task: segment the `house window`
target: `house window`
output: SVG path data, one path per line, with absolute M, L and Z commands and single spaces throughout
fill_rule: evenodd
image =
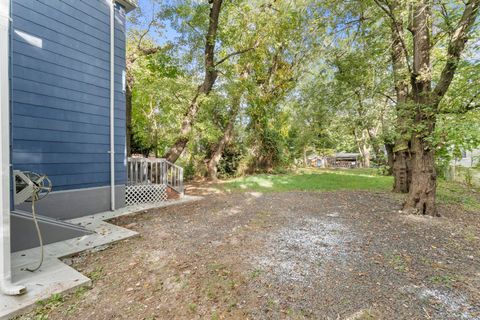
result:
M 466 150 L 461 150 L 461 157 L 462 159 L 466 159 L 467 158 L 467 154 Z

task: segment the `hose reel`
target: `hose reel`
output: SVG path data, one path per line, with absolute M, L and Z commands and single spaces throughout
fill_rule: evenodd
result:
M 39 269 L 43 262 L 44 257 L 43 240 L 40 228 L 37 219 L 35 211 L 35 202 L 45 198 L 52 191 L 52 184 L 48 176 L 39 174 L 34 172 L 14 170 L 14 204 L 18 205 L 25 202 L 31 202 L 32 217 L 34 222 L 41 250 L 41 257 L 38 266 L 32 269 L 26 268 L 27 271 L 33 272 Z
M 14 197 L 14 201 L 15 205 L 17 205 L 26 202 L 31 202 L 38 201 L 48 196 L 52 189 L 52 185 L 51 181 L 48 176 L 39 174 L 34 172 L 14 170 L 14 188 L 15 192 Z

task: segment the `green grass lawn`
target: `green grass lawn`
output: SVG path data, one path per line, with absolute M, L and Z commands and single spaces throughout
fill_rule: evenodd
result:
M 463 206 L 466 210 L 475 212 L 480 213 L 480 191 L 477 189 L 468 188 L 461 184 L 453 182 L 449 182 L 440 180 L 437 189 L 437 201 L 441 203 L 450 204 L 458 204 Z
M 388 176 L 379 175 L 376 169 L 348 169 L 340 170 L 318 169 L 305 169 L 295 173 L 281 174 L 262 174 L 243 177 L 226 181 L 222 185 L 226 191 L 246 191 L 269 192 L 296 191 L 324 191 L 347 190 L 358 190 L 381 191 L 388 192 L 392 189 L 393 178 Z M 475 211 L 480 212 L 480 196 L 478 192 L 456 183 L 440 181 L 437 190 L 437 198 L 440 203 L 459 204 L 469 211 Z
M 281 174 L 263 174 L 248 176 L 227 181 L 223 185 L 228 190 L 239 190 L 268 192 L 291 191 L 295 190 L 302 191 L 321 191 L 344 190 L 364 190 L 389 191 L 393 181 L 391 177 L 377 175 L 375 169 L 351 169 L 345 170 L 305 169 L 297 173 Z

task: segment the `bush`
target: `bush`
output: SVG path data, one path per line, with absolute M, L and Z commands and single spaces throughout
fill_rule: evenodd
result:
M 192 180 L 195 176 L 195 171 L 196 173 L 195 166 L 191 161 L 184 166 L 184 180 L 187 181 Z
M 219 177 L 226 178 L 233 177 L 237 175 L 238 167 L 241 161 L 242 155 L 242 150 L 233 146 L 228 146 L 224 151 L 221 159 L 217 167 Z

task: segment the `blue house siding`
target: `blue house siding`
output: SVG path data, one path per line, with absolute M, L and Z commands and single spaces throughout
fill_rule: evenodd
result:
M 110 34 L 108 1 L 103 0 L 13 0 L 12 9 L 13 22 L 12 89 L 12 160 L 14 169 L 35 171 L 46 174 L 51 178 L 55 191 L 60 191 L 96 187 L 109 187 L 110 180 Z M 125 125 L 125 95 L 123 91 L 122 75 L 125 68 L 125 13 L 122 7 L 116 5 L 115 30 L 115 164 L 116 184 L 121 185 L 126 182 Z

